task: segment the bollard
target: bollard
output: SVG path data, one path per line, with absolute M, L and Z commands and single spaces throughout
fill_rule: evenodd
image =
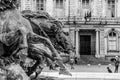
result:
M 92 66 L 90 65 L 92 64 L 87 64 L 88 67 Z
M 99 68 L 101 65 L 102 64 L 98 64 Z

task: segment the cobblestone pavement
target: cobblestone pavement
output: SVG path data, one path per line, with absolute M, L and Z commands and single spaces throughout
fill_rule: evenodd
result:
M 72 72 L 101 72 L 108 73 L 107 68 L 107 67 L 111 67 L 110 68 L 114 73 L 114 65 L 75 65 L 74 68 L 76 69 L 69 69 L 71 68 L 70 65 L 67 65 L 67 68 Z M 46 69 L 45 67 L 43 71 L 45 72 L 55 72 L 51 70 L 52 71 L 50 71 L 48 67 L 46 67 Z M 120 67 L 119 69 L 119 74 L 120 72 Z
M 42 72 L 41 75 L 52 76 L 65 79 L 66 80 L 77 80 L 81 79 L 79 80 L 83 79 L 87 79 L 90 80 L 88 79 L 99 80 L 120 80 L 120 74 L 116 73 L 104 73 L 100 72 L 102 73 L 96 72 L 71 72 L 72 74 L 72 76 L 63 75 L 59 75 L 58 72 Z
M 120 80 L 120 73 L 119 75 L 120 71 L 119 69 L 119 73 L 108 73 L 106 67 L 110 66 L 109 67 L 113 70 L 111 71 L 114 71 L 114 66 L 112 65 L 75 65 L 75 69 L 70 69 L 70 66 L 67 65 L 67 67 L 70 71 L 72 74 L 72 76 L 63 75 L 59 75 L 57 71 L 51 71 L 47 68 L 45 68 L 41 74 L 41 75 L 52 76 L 56 77 L 61 78 L 64 80 Z

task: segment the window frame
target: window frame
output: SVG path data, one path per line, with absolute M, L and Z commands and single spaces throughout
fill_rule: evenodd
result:
M 110 17 L 115 17 L 116 15 L 116 10 L 115 12 L 116 6 L 116 1 L 114 0 L 108 0 L 107 2 L 108 8 L 106 9 L 111 10 L 111 12 L 110 15 L 111 13 Z M 113 6 L 114 6 L 114 7 L 113 8 Z
M 64 9 L 64 0 L 56 0 L 55 3 L 56 1 L 55 5 L 56 3 L 55 8 L 58 9 Z
M 36 3 L 36 7 L 37 11 L 41 11 L 43 9 L 45 12 L 46 8 L 46 0 L 37 0 Z M 43 5 L 43 6 L 42 7 L 42 5 Z
M 107 51 L 110 52 L 114 52 L 118 51 L 118 35 L 115 31 L 111 31 L 108 35 L 107 44 L 108 48 L 107 46 Z M 114 49 L 110 49 L 110 46 L 115 47 L 113 46 L 117 47 Z M 112 33 L 111 41 L 110 39 L 110 33 Z M 115 45 L 111 45 L 110 42 L 112 43 L 115 42 Z M 113 33 L 117 34 L 116 35 L 114 38 Z M 115 37 L 115 41 L 114 39 Z
M 88 0 L 88 2 L 87 4 L 87 0 L 82 0 L 82 8 L 87 8 L 91 7 L 90 4 L 90 0 Z M 83 2 L 84 2 L 84 3 L 83 4 Z

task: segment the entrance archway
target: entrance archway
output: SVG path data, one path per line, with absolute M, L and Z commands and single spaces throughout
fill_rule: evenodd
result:
M 90 29 L 84 29 L 86 30 L 81 29 L 79 33 L 79 51 L 80 55 L 95 55 L 96 53 L 96 31 L 93 29 L 88 30 Z
M 80 35 L 80 55 L 91 55 L 91 35 Z

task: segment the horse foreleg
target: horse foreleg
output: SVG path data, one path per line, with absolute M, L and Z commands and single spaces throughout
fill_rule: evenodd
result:
M 64 74 L 72 76 L 72 74 L 68 71 L 66 67 L 62 61 L 63 60 L 56 60 L 56 64 L 57 62 L 60 68 L 60 70 L 59 74 Z
M 39 66 L 40 62 L 39 60 L 37 61 L 36 62 L 32 67 L 28 67 L 28 70 L 27 75 L 29 76 L 34 72 L 36 71 L 37 66 Z
M 35 80 L 42 71 L 43 69 L 43 67 L 39 66 L 38 70 L 35 72 L 35 76 L 34 78 Z

